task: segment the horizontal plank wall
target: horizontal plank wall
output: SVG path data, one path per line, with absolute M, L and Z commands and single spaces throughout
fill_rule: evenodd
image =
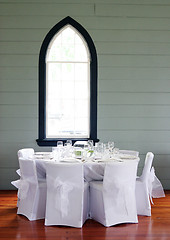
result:
M 59 21 L 68 16 L 72 17 L 82 25 L 90 34 L 96 46 L 98 57 L 98 138 L 104 142 L 111 140 L 115 141 L 115 146 L 121 149 L 134 149 L 140 152 L 139 174 L 141 173 L 146 153 L 151 150 L 155 155 L 154 162 L 155 170 L 165 189 L 170 189 L 170 70 L 170 0 L 74 0 L 0 0 L 0 189 L 12 189 L 10 181 L 17 178 L 15 171 L 18 167 L 17 152 L 20 148 L 32 147 L 37 151 L 50 151 L 51 148 L 41 148 L 37 146 L 36 141 L 38 134 L 38 57 L 41 44 L 48 31 Z

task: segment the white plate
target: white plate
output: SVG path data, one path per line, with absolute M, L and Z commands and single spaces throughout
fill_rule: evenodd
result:
M 132 155 L 129 155 L 123 154 L 118 157 L 121 159 L 133 160 L 137 159 L 137 157 Z
M 50 152 L 35 152 L 35 155 L 50 155 L 52 153 Z
M 44 155 L 46 156 L 38 155 L 38 156 L 34 156 L 34 159 L 37 160 L 52 160 L 53 158 L 49 156 Z
M 60 162 L 65 162 L 69 163 L 70 162 L 71 163 L 80 162 L 80 160 L 72 158 L 69 158 L 65 159 L 61 159 Z
M 96 162 L 111 162 L 118 161 L 122 162 L 124 160 L 119 159 L 115 159 L 111 158 L 113 159 L 109 159 L 103 160 L 105 159 L 96 160 Z

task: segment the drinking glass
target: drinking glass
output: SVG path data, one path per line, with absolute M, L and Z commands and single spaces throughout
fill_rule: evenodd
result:
M 104 148 L 104 144 L 101 142 L 100 142 L 97 144 L 97 148 L 99 152 L 103 153 Z
M 63 147 L 63 141 L 57 141 L 57 147 Z
M 90 149 L 93 149 L 93 140 L 88 140 L 88 144 Z
M 67 145 L 68 146 L 72 146 L 72 140 L 68 140 L 66 141 Z
M 104 147 L 102 142 L 99 142 L 95 144 L 95 154 L 96 158 L 102 158 Z
M 114 152 L 115 154 L 119 154 L 119 148 L 114 148 Z
M 108 148 L 111 154 L 113 152 L 114 148 L 114 142 L 108 142 Z

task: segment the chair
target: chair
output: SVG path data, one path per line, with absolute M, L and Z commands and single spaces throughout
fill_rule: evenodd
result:
M 120 162 L 106 163 L 103 182 L 101 181 L 94 181 L 90 182 L 90 217 L 95 220 L 107 227 L 118 224 L 123 223 L 137 223 L 138 221 L 136 208 L 135 191 L 135 184 L 138 161 L 129 161 L 127 162 Z
M 18 159 L 21 158 L 25 159 L 32 158 L 32 157 L 34 153 L 34 149 L 32 148 L 23 148 L 25 149 L 20 149 L 17 153 Z M 10 183 L 18 189 L 18 185 L 20 181 L 21 180 L 15 180 L 17 181 L 13 181 Z M 21 176 L 21 170 L 19 169 L 17 169 L 16 172 L 17 173 L 20 178 Z M 17 206 L 18 207 L 19 205 L 19 199 L 18 197 Z
M 46 211 L 45 224 L 46 226 L 53 225 L 65 225 L 80 228 L 88 217 L 89 207 L 88 201 L 89 195 L 89 187 L 88 183 L 84 182 L 83 171 L 83 165 L 80 163 L 65 163 L 47 162 L 46 165 L 47 190 L 47 198 Z
M 18 191 L 18 196 L 19 202 L 17 214 L 20 214 L 26 216 L 30 221 L 34 220 L 41 219 L 45 218 L 46 197 L 46 193 L 47 189 L 46 186 L 46 182 L 37 178 L 36 168 L 34 160 L 30 160 L 19 158 L 19 162 L 21 174 L 21 176 L 20 181 L 19 179 L 17 183 Z
M 119 150 L 119 153 L 126 154 L 138 157 L 139 156 L 139 152 L 130 150 Z
M 136 195 L 137 213 L 138 215 L 142 215 L 151 216 L 151 206 L 150 201 L 152 197 L 151 196 L 151 188 L 152 182 L 149 181 L 150 177 L 151 169 L 154 156 L 155 155 L 151 152 L 148 152 L 146 155 L 144 167 L 142 173 L 142 175 L 136 179 Z

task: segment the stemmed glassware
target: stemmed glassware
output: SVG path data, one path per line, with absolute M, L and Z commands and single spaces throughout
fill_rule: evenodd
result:
M 114 142 L 109 141 L 108 143 L 108 147 L 110 155 L 111 158 L 114 151 Z
M 72 140 L 67 140 L 66 142 L 67 146 L 70 146 L 71 148 L 72 144 Z
M 88 140 L 89 149 L 93 149 L 94 145 L 93 147 L 93 140 Z
M 99 143 L 95 143 L 95 158 L 102 158 L 102 157 L 104 150 L 104 144 L 101 142 L 97 142 Z
M 62 156 L 63 152 L 63 141 L 58 141 L 57 143 L 57 147 L 53 147 L 52 150 L 54 159 L 58 161 L 58 159 L 59 161 Z
M 57 147 L 63 147 L 63 141 L 57 141 Z
M 63 141 L 59 141 L 57 142 L 57 146 L 55 149 L 55 155 L 57 158 L 58 159 L 68 157 L 74 157 L 83 160 L 83 159 L 88 161 L 89 160 L 93 160 L 101 158 L 106 160 L 113 157 L 114 154 L 117 154 L 119 149 L 115 149 L 114 146 L 114 142 L 112 141 L 106 142 L 108 143 L 99 142 L 95 143 L 95 147 L 93 140 L 89 140 L 86 142 L 82 142 L 82 145 L 80 141 L 76 144 L 72 146 L 72 140 L 68 139 L 64 144 L 64 147 L 63 145 Z

